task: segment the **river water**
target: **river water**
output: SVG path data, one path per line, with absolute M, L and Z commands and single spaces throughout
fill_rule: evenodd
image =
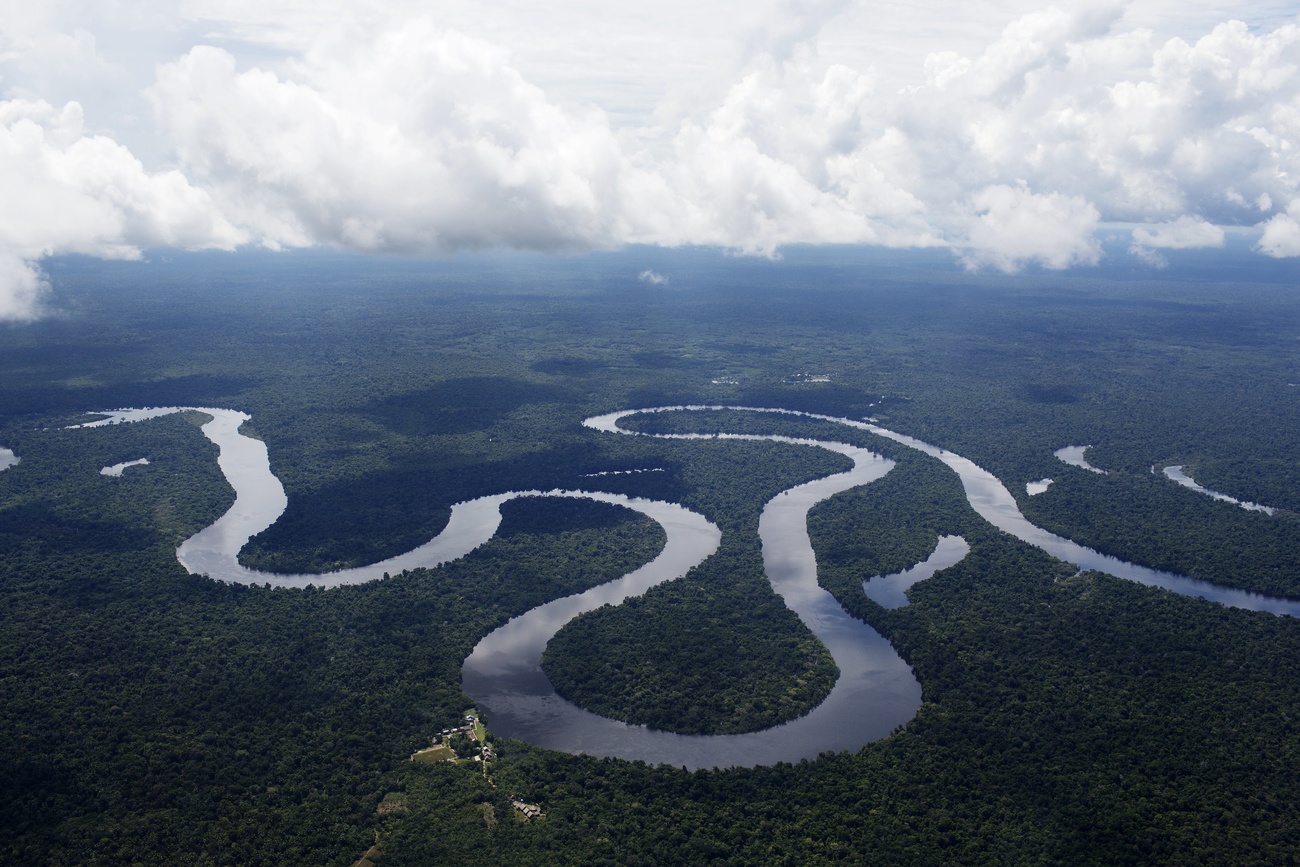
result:
M 806 529 L 809 508 L 834 494 L 881 478 L 894 464 L 862 447 L 777 436 L 675 434 L 674 439 L 751 440 L 777 441 L 825 448 L 852 458 L 853 469 L 791 488 L 768 501 L 760 516 L 759 529 L 766 573 L 774 589 L 829 650 L 841 674 L 829 696 L 806 716 L 763 731 L 732 735 L 681 735 L 628 724 L 597 716 L 558 697 L 540 669 L 542 649 L 556 630 L 575 615 L 634 594 L 610 598 L 603 587 L 531 611 L 484 638 L 465 662 L 462 672 L 463 687 L 487 713 L 494 732 L 554 749 L 695 768 L 767 765 L 813 757 L 824 751 L 856 750 L 911 720 L 919 706 L 922 692 L 913 672 L 879 633 L 846 613 L 836 600 L 817 584 L 815 559 Z M 554 605 L 559 610 L 534 617 Z
M 809 508 L 836 493 L 879 479 L 893 464 L 864 448 L 833 442 L 776 436 L 717 434 L 642 434 L 620 428 L 619 421 L 628 415 L 674 411 L 729 410 L 793 415 L 861 428 L 937 458 L 958 474 L 971 507 L 995 526 L 1061 559 L 1123 578 L 1232 606 L 1300 616 L 1300 602 L 1254 594 L 1143 567 L 1103 555 L 1031 525 L 1001 482 L 966 458 L 871 423 L 783 409 L 711 406 L 675 406 L 617 412 L 584 420 L 586 427 L 610 433 L 696 440 L 766 440 L 823 448 L 851 457 L 854 468 L 783 491 L 764 506 L 759 527 L 765 568 L 774 590 L 827 647 L 842 673 L 827 699 L 807 715 L 771 729 L 739 735 L 692 736 L 650 730 L 597 716 L 558 697 L 540 668 L 541 652 L 554 632 L 578 614 L 640 594 L 656 584 L 679 577 L 716 551 L 721 536 L 715 525 L 684 507 L 607 493 L 563 490 L 506 492 L 453 505 L 447 527 L 433 540 L 407 553 L 371 565 L 324 574 L 284 575 L 249 569 L 237 563 L 238 550 L 281 515 L 288 502 L 281 484 L 270 470 L 266 445 L 238 432 L 247 414 L 227 409 L 175 407 L 116 411 L 81 428 L 124 423 L 194 408 L 213 417 L 201 430 L 219 449 L 219 466 L 237 495 L 227 514 L 180 545 L 176 556 L 190 572 L 228 582 L 289 587 L 331 587 L 374 580 L 412 568 L 436 566 L 464 556 L 496 534 L 503 502 L 522 496 L 580 497 L 632 508 L 656 520 L 668 533 L 665 548 L 653 561 L 618 580 L 532 609 L 484 637 L 465 661 L 462 671 L 463 687 L 486 712 L 494 732 L 559 750 L 699 768 L 762 765 L 813 757 L 824 751 L 856 750 L 912 719 L 922 695 L 912 671 L 882 636 L 850 615 L 816 581 L 816 562 L 806 530 Z M 927 562 L 878 584 L 882 597 L 897 602 L 909 586 L 964 557 L 964 539 L 948 536 Z
M 1054 455 L 1059 459 L 1069 465 L 1080 468 L 1093 473 L 1105 475 L 1106 471 L 1090 464 L 1085 457 L 1086 451 L 1092 446 L 1085 445 L 1081 446 L 1066 446 L 1055 451 Z
M 1053 534 L 1032 524 L 1021 513 L 1013 496 L 995 476 L 960 455 L 868 422 L 785 409 L 753 407 L 732 407 L 711 405 L 662 407 L 613 413 L 587 420 L 584 424 L 598 430 L 621 433 L 634 433 L 618 427 L 618 421 L 628 415 L 674 411 L 710 411 L 731 410 L 789 415 L 831 422 L 869 431 L 937 458 L 957 474 L 962 483 L 967 500 L 975 511 L 999 529 L 1064 561 L 1149 586 L 1159 587 L 1181 595 L 1201 598 L 1231 607 L 1291 616 L 1300 616 L 1300 600 L 1279 598 L 1223 586 L 1134 564 L 1098 552 Z
M 936 547 L 926 560 L 898 573 L 870 578 L 863 582 L 864 594 L 886 609 L 893 609 L 907 605 L 909 601 L 906 592 L 912 586 L 931 577 L 938 572 L 956 565 L 970 552 L 970 546 L 962 536 L 941 536 L 938 541 Z
M 1182 465 L 1166 466 L 1163 471 L 1165 476 L 1183 486 L 1219 501 L 1230 503 L 1249 511 L 1259 511 L 1271 516 L 1277 511 L 1272 507 L 1262 505 L 1237 499 L 1228 495 L 1217 492 L 1199 485 L 1196 481 L 1185 473 Z

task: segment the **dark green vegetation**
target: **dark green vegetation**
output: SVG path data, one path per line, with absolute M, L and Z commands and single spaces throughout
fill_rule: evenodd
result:
M 236 588 L 188 576 L 159 552 L 156 566 L 111 550 L 81 527 L 52 519 L 46 533 L 33 523 L 21 537 L 5 532 L 2 575 L 7 603 L 3 616 L 5 701 L 0 715 L 9 744 L 3 762 L 0 814 L 4 816 L 6 861 L 28 852 L 45 852 L 39 863 L 349 863 L 354 842 L 370 838 L 376 803 L 407 756 L 464 713 L 458 668 L 480 635 L 544 601 L 613 579 L 649 558 L 662 543 L 662 530 L 646 518 L 616 507 L 565 503 L 565 530 L 554 532 L 550 501 L 519 500 L 505 505 L 502 535 L 457 564 L 360 587 L 305 592 Z M 153 446 L 166 447 L 169 432 L 154 429 Z M 148 523 L 126 507 L 121 518 Z
M 847 469 L 848 460 L 821 450 L 769 443 L 700 444 L 672 443 L 684 463 L 683 480 L 692 492 L 682 503 L 714 517 L 724 534 L 720 551 L 685 578 L 653 589 L 642 597 L 616 607 L 608 606 L 575 619 L 550 641 L 542 665 L 559 694 L 605 716 L 689 734 L 755 731 L 804 714 L 822 700 L 833 686 L 838 672 L 828 652 L 770 589 L 763 568 L 757 533 L 759 507 L 777 493 L 795 484 Z
M 0 441 L 24 459 L 0 476 L 0 845 L 5 862 L 65 864 L 352 864 L 380 833 L 380 863 L 782 863 L 1265 864 L 1300 858 L 1296 761 L 1300 746 L 1300 626 L 1075 571 L 989 528 L 963 502 L 958 481 L 934 460 L 864 434 L 789 419 L 696 414 L 642 420 L 646 428 L 775 432 L 866 441 L 899 462 L 885 479 L 822 504 L 810 521 L 826 587 L 898 646 L 921 680 L 926 702 L 912 724 L 857 753 L 761 770 L 696 772 L 558 754 L 503 742 L 491 785 L 471 766 L 413 765 L 406 758 L 473 702 L 459 688 L 459 664 L 479 637 L 512 615 L 644 563 L 662 544 L 659 529 L 626 511 L 573 500 L 512 503 L 501 536 L 460 563 L 363 587 L 307 592 L 230 588 L 185 575 L 172 556 L 177 542 L 221 513 L 231 499 L 193 417 L 89 431 L 47 431 L 89 409 L 151 404 L 223 405 L 249 412 L 289 493 L 289 512 L 245 552 L 248 562 L 274 569 L 327 569 L 402 552 L 437 533 L 454 501 L 513 488 L 597 488 L 686 503 L 727 531 L 717 560 L 633 604 L 580 617 L 553 646 L 552 672 L 622 668 L 572 689 L 616 713 L 686 730 L 754 726 L 814 700 L 826 686 L 826 659 L 762 581 L 752 530 L 764 497 L 843 465 L 837 457 L 788 445 L 673 442 L 596 434 L 579 426 L 584 415 L 640 405 L 734 402 L 863 417 L 961 453 L 997 474 L 1015 494 L 1045 475 L 1058 480 L 1045 495 L 1020 500 L 1028 517 L 1053 531 L 1129 559 L 1246 587 L 1300 596 L 1300 387 L 1296 285 L 1123 278 L 984 278 L 879 265 L 852 252 L 791 253 L 783 264 L 634 250 L 590 259 L 385 263 L 341 257 L 185 257 L 173 264 L 58 262 L 50 269 L 68 317 L 0 331 Z M 942 533 L 962 533 L 973 547 L 966 561 L 911 590 L 912 605 L 886 613 L 860 594 L 861 579 L 919 561 Z M 1285 510 L 1271 519 L 1197 496 L 1149 470 L 1180 462 L 1203 485 Z M 1051 451 L 1086 442 L 1104 477 L 1065 467 Z M 510 796 L 543 806 L 544 818 L 516 822 Z M 105 479 L 98 467 L 141 457 L 154 462 Z M 407 812 L 375 813 L 382 797 L 404 792 Z M 670 275 L 668 288 L 635 282 L 645 266 Z M 786 382 L 799 372 L 831 374 L 831 383 Z M 663 468 L 661 472 L 583 478 L 591 472 Z

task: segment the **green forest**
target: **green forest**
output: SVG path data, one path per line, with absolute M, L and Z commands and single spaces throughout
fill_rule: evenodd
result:
M 772 442 L 682 441 L 603 434 L 580 425 L 588 415 L 680 403 L 778 407 L 862 419 L 957 452 L 998 476 L 1038 526 L 1117 557 L 1235 587 L 1300 599 L 1300 300 L 1294 280 L 1253 283 L 1233 271 L 988 275 L 901 264 L 855 250 L 791 251 L 780 262 L 638 248 L 581 257 L 485 256 L 383 262 L 339 254 L 189 254 L 138 263 L 65 258 L 48 263 L 60 316 L 0 330 L 0 444 L 21 458 L 0 475 L 0 850 L 6 862 L 69 865 L 741 864 L 1280 864 L 1300 860 L 1300 628 L 1294 619 L 1226 608 L 1066 565 L 990 526 L 967 505 L 959 479 L 936 460 L 864 431 L 793 417 L 717 411 L 630 417 L 626 427 L 643 431 L 781 434 L 863 444 L 897 463 L 883 479 L 820 503 L 808 519 L 821 585 L 896 647 L 920 680 L 924 699 L 914 720 L 858 751 L 768 767 L 695 771 L 555 752 L 493 735 L 492 765 L 409 760 L 475 702 L 461 690 L 460 665 L 479 639 L 517 614 L 620 576 L 655 557 L 665 541 L 661 527 L 626 508 L 578 500 L 527 497 L 506 504 L 499 534 L 461 561 L 354 587 L 300 591 L 226 585 L 185 573 L 174 550 L 234 501 L 195 413 L 73 431 L 96 410 L 133 406 L 222 406 L 246 412 L 289 496 L 286 513 L 241 552 L 243 563 L 271 571 L 323 572 L 399 555 L 438 534 L 456 502 L 507 490 L 595 489 L 684 504 L 722 528 L 720 551 L 685 577 L 570 621 L 548 645 L 543 668 L 561 695 L 601 715 L 686 734 L 755 731 L 808 712 L 831 690 L 838 673 L 827 652 L 767 584 L 756 529 L 761 506 L 779 491 L 847 468 L 847 459 L 816 448 Z M 919 563 L 943 534 L 963 535 L 971 555 L 909 591 L 910 605 L 886 611 L 864 596 L 862 580 Z M 1269 517 L 1180 488 L 1158 470 L 1179 463 L 1203 486 L 1279 509 Z M 1053 450 L 1082 443 L 1104 476 L 1065 465 Z M 665 286 L 637 281 L 642 268 L 673 275 Z M 1030 498 L 1024 484 L 1045 477 L 1053 486 Z M 117 478 L 100 468 L 142 458 Z M 513 801 L 542 808 L 528 819 Z

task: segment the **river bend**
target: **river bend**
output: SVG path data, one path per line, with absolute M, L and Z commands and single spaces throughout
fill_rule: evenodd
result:
M 617 422 L 630 415 L 676 411 L 717 411 L 728 410 L 787 415 L 830 422 L 868 431 L 937 458 L 958 475 L 968 501 L 974 510 L 997 528 L 1064 561 L 1148 586 L 1158 587 L 1182 595 L 1205 599 L 1230 607 L 1300 617 L 1300 600 L 1268 596 L 1134 564 L 1096 551 L 1037 527 L 1022 515 L 1013 496 L 995 476 L 961 455 L 867 422 L 788 409 L 711 405 L 661 407 L 611 413 L 586 420 L 585 426 L 607 432 L 635 435 L 662 436 L 657 434 L 641 434 L 621 428 Z
M 579 497 L 633 508 L 661 524 L 668 535 L 664 550 L 648 564 L 615 581 L 536 607 L 483 637 L 461 669 L 464 689 L 487 711 L 495 732 L 554 749 L 698 768 L 763 765 L 814 757 L 823 751 L 856 750 L 912 719 L 921 700 L 920 687 L 909 667 L 880 634 L 849 615 L 817 582 L 815 558 L 806 531 L 809 508 L 836 493 L 882 478 L 893 463 L 863 448 L 835 442 L 778 436 L 722 434 L 647 434 L 620 428 L 619 421 L 634 414 L 706 410 L 775 413 L 831 422 L 867 431 L 931 455 L 958 474 L 971 507 L 998 528 L 1061 559 L 1133 581 L 1232 606 L 1280 614 L 1300 615 L 1300 602 L 1241 591 L 1120 561 L 1031 525 L 999 480 L 964 457 L 867 422 L 784 409 L 716 406 L 673 406 L 614 412 L 584 420 L 586 427 L 609 433 L 692 440 L 761 440 L 824 448 L 850 457 L 853 469 L 784 490 L 764 506 L 759 527 L 765 568 L 774 590 L 827 647 L 842 673 L 827 700 L 803 717 L 763 731 L 734 735 L 680 735 L 606 719 L 559 698 L 540 668 L 541 652 L 554 632 L 578 614 L 640 594 L 656 584 L 682 576 L 717 550 L 721 534 L 713 523 L 682 506 L 603 492 L 566 490 L 504 492 L 453 505 L 448 525 L 437 537 L 411 551 L 374 564 L 322 574 L 287 575 L 250 569 L 238 563 L 238 552 L 252 536 L 272 525 L 288 504 L 283 488 L 270 469 L 266 444 L 238 432 L 247 415 L 230 409 L 175 407 L 116 411 L 81 428 L 136 421 L 191 409 L 213 416 L 201 431 L 219 447 L 219 466 L 236 493 L 236 501 L 219 520 L 183 542 L 176 555 L 188 571 L 227 582 L 288 587 L 330 587 L 376 580 L 411 568 L 435 566 L 461 558 L 496 535 L 502 503 L 523 496 Z M 893 604 L 905 603 L 905 587 L 959 560 L 965 542 L 953 538 L 920 566 L 885 581 Z

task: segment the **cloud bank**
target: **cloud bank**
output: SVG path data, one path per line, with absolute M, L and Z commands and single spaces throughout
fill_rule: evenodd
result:
M 1223 246 L 1224 226 L 1256 226 L 1261 255 L 1300 256 L 1300 28 L 1294 21 L 1262 29 L 1229 20 L 1188 41 L 1125 24 L 1123 5 L 1021 14 L 979 52 L 930 52 L 913 84 L 890 87 L 871 65 L 827 61 L 819 36 L 846 3 L 786 3 L 779 26 L 749 32 L 731 82 L 635 125 L 615 124 L 600 106 L 561 101 L 528 80 L 502 48 L 419 16 L 326 27 L 276 62 L 242 62 L 234 46 L 198 45 L 158 66 L 145 96 L 175 164 L 151 171 L 114 137 L 87 131 L 80 104 L 55 105 L 12 88 L 0 107 L 0 319 L 38 316 L 45 287 L 38 262 L 56 252 L 135 257 L 142 247 L 335 246 L 374 252 L 445 252 L 496 247 L 557 251 L 645 244 L 708 244 L 766 256 L 791 243 L 853 243 L 946 248 L 972 269 L 1068 268 L 1100 262 L 1096 230 L 1104 222 L 1137 223 L 1131 252 L 1157 266 L 1163 250 Z M 83 34 L 70 43 L 85 55 L 95 46 Z
M 250 237 L 224 217 L 206 192 L 193 186 L 179 170 L 149 173 L 128 150 L 107 137 L 85 134 L 80 105 L 71 102 L 59 110 L 41 101 L 13 100 L 0 102 L 0 318 L 21 320 L 38 317 L 47 285 L 36 263 L 45 256 L 57 253 L 80 253 L 109 258 L 134 258 L 144 245 L 233 248 Z

